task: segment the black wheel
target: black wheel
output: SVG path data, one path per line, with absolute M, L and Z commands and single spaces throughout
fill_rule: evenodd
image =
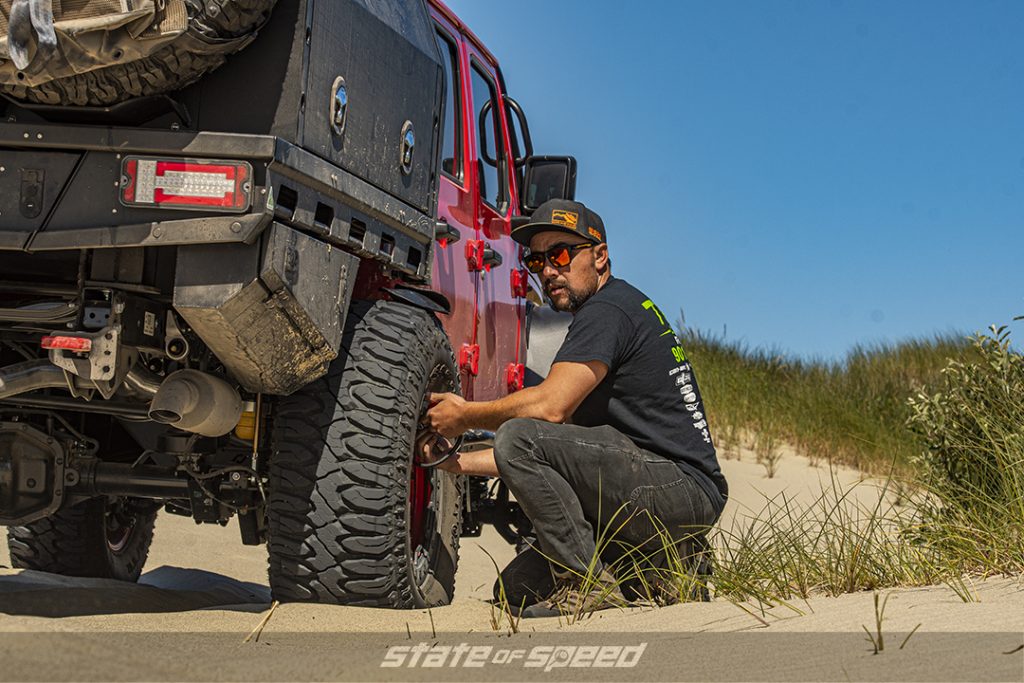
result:
M 453 598 L 462 512 L 462 481 L 447 472 L 416 467 L 412 462 L 413 444 L 429 391 L 458 391 L 458 376 L 451 347 L 437 320 L 425 312 L 397 302 L 354 302 L 339 355 L 326 376 L 278 402 L 273 418 L 268 508 L 270 583 L 275 600 L 409 608 L 446 604 Z
M 91 70 L 76 75 L 59 78 L 31 87 L 20 85 L 4 85 L 0 89 L 18 99 L 33 103 L 54 105 L 107 106 L 135 97 L 161 94 L 182 88 L 223 64 L 227 56 L 247 44 L 246 38 L 254 34 L 267 20 L 276 0 L 185 0 L 189 20 L 188 31 L 177 39 L 144 58 Z
M 128 498 L 95 498 L 61 510 L 49 517 L 8 529 L 8 545 L 13 566 L 69 576 L 108 578 L 134 582 L 139 578 L 151 545 L 158 506 L 150 501 Z

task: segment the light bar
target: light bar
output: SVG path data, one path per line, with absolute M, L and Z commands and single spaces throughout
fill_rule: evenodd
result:
M 247 210 L 251 204 L 252 168 L 248 162 L 223 160 L 168 159 L 129 156 L 122 161 L 121 202 L 127 206 L 140 207 L 192 209 L 203 209 L 228 212 L 241 212 Z
M 92 348 L 92 340 L 88 338 L 69 336 L 43 336 L 40 345 L 42 349 L 62 349 L 77 352 L 89 352 Z

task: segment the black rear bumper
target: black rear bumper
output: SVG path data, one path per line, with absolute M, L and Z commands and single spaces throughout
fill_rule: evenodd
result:
M 433 218 L 314 154 L 274 136 L 164 130 L 7 122 L 0 124 L 0 250 L 33 252 L 55 250 L 231 243 L 251 243 L 275 220 L 307 233 L 323 241 L 381 261 L 415 279 L 426 280 L 430 273 L 429 253 L 434 234 Z M 181 158 L 245 160 L 254 166 L 253 202 L 247 212 L 235 214 L 129 207 L 119 202 L 121 158 L 126 155 L 148 155 Z

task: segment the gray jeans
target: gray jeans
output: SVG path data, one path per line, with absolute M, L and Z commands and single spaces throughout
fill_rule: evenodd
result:
M 496 435 L 494 455 L 501 477 L 532 523 L 540 553 L 550 559 L 555 573 L 584 575 L 601 569 L 601 559 L 595 560 L 598 534 L 617 528 L 616 540 L 637 546 L 651 543 L 657 529 L 652 517 L 660 521 L 676 540 L 700 534 L 716 521 L 717 513 L 699 484 L 671 460 L 637 447 L 629 438 L 610 426 L 590 427 L 551 423 L 532 419 L 512 419 L 501 426 Z

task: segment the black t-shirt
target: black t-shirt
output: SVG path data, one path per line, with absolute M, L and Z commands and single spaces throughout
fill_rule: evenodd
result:
M 600 361 L 609 367 L 608 375 L 583 401 L 572 417 L 572 423 L 583 426 L 609 425 L 620 431 L 641 448 L 674 460 L 701 485 L 718 511 L 724 507 L 728 489 L 718 463 L 696 378 L 679 340 L 667 319 L 648 297 L 624 280 L 612 278 L 576 311 L 566 337 L 553 362 L 577 362 Z

